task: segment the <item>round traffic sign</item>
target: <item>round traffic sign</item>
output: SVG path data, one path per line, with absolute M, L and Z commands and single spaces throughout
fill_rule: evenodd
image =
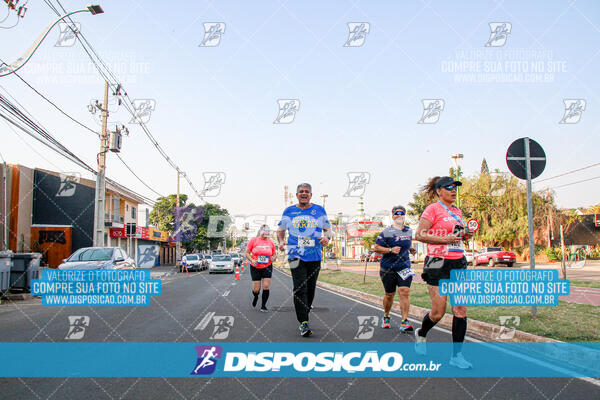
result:
M 470 231 L 475 232 L 479 229 L 479 222 L 475 219 L 470 219 L 467 221 L 467 225 Z
M 521 179 L 527 179 L 527 161 L 529 161 L 531 175 L 531 179 L 535 179 L 544 171 L 546 163 L 546 156 L 544 151 L 540 144 L 529 138 L 521 138 L 514 141 L 509 147 L 506 154 L 506 160 L 508 168 L 515 176 Z M 529 144 L 529 160 L 527 160 L 526 148 L 527 140 Z

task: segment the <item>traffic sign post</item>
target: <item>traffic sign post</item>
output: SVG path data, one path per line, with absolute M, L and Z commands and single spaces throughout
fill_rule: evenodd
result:
M 537 178 L 544 170 L 546 163 L 546 157 L 543 148 L 535 141 L 527 137 L 515 140 L 509 147 L 507 151 L 506 158 L 508 168 L 516 177 L 526 180 L 527 196 L 528 227 L 529 243 L 529 247 L 530 269 L 535 269 L 535 258 L 534 239 L 533 216 L 532 191 L 531 180 Z M 532 314 L 536 318 L 536 307 L 532 305 Z

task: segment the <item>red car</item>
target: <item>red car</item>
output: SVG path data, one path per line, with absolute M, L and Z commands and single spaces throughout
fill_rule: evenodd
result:
M 381 254 L 376 252 L 372 252 L 370 256 L 369 257 L 368 261 L 371 262 L 378 262 L 381 260 L 382 256 Z
M 488 247 L 484 248 L 475 254 L 476 265 L 486 264 L 490 267 L 493 267 L 497 264 L 506 264 L 507 267 L 511 267 L 515 264 L 516 260 L 516 255 L 514 252 L 501 250 L 503 249 L 499 247 Z

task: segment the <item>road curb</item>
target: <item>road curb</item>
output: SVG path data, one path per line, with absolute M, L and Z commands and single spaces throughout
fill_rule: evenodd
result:
M 498 341 L 498 334 L 502 328 L 498 325 L 472 319 L 469 319 L 467 334 L 490 341 Z M 324 282 L 318 281 L 317 285 L 326 289 L 334 291 L 378 306 L 382 306 L 383 297 L 362 292 Z M 502 342 L 559 342 L 556 340 L 536 335 L 521 331 L 516 330 L 513 338 L 509 340 L 499 340 Z M 430 310 L 422 307 L 410 305 L 409 316 L 420 321 Z M 446 313 L 440 322 L 436 325 L 449 329 L 452 329 L 452 315 Z M 394 302 L 392 308 L 395 311 L 400 312 L 400 308 L 399 303 Z
M 515 330 L 514 335 L 511 339 L 503 340 L 498 340 L 499 333 L 501 332 L 502 327 L 498 325 L 472 319 L 468 319 L 468 329 L 467 334 L 487 341 L 504 342 L 561 342 L 557 340 L 517 330 Z M 356 290 L 343 287 L 320 281 L 317 281 L 317 286 L 364 301 L 377 306 L 382 306 L 383 296 L 374 295 Z M 414 319 L 421 320 L 429 311 L 429 309 L 417 306 L 411 305 L 409 311 L 409 316 Z M 451 330 L 452 326 L 452 314 L 445 314 L 443 318 L 439 321 L 437 325 Z M 392 308 L 395 312 L 400 312 L 400 307 L 398 302 L 394 302 Z M 277 268 L 282 272 L 290 275 L 287 271 Z

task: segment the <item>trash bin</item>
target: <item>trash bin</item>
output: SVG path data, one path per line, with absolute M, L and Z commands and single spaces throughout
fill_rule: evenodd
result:
M 1 251 L 0 254 L 0 295 L 6 292 L 10 287 L 10 273 L 12 265 L 12 259 L 13 255 L 12 251 L 8 250 L 9 251 Z
M 13 264 L 10 273 L 10 289 L 21 289 L 25 292 L 30 292 L 31 280 L 34 279 L 39 279 L 40 268 L 40 264 L 42 253 L 13 253 Z

